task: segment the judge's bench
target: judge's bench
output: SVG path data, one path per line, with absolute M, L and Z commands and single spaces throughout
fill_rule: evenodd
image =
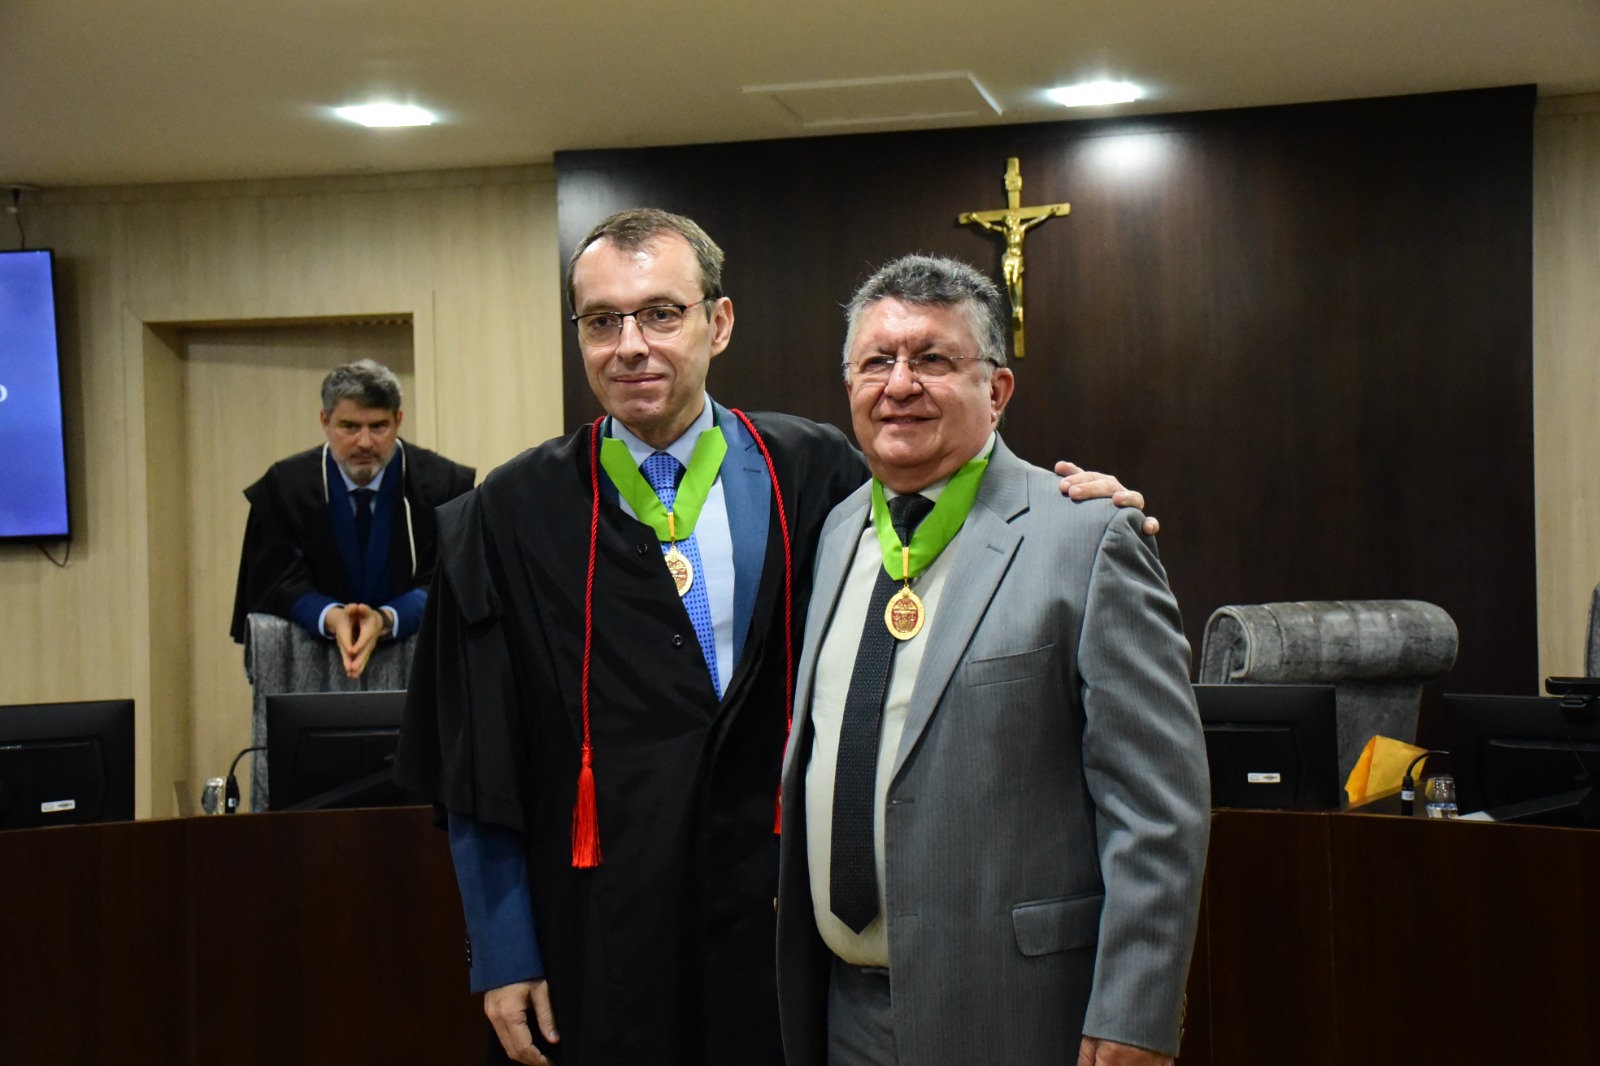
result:
M 483 1034 L 479 1003 L 466 990 L 462 921 L 445 839 L 424 807 L 199 818 L 0 832 L 0 1063 L 30 1066 L 132 1062 L 166 1066 L 468 1063 L 477 1061 Z M 1600 881 L 1600 832 L 1337 813 L 1216 811 L 1180 1061 L 1185 1066 L 1600 1061 L 1600 927 L 1593 896 Z

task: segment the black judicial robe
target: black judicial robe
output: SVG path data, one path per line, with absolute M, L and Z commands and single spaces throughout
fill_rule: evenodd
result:
M 260 479 L 244 491 L 250 506 L 241 555 L 231 630 L 234 641 L 244 643 L 249 612 L 263 612 L 291 619 L 294 603 L 312 590 L 348 602 L 348 576 L 335 539 L 323 481 L 323 448 L 319 446 L 275 462 Z M 411 506 L 411 525 L 416 547 L 416 572 L 413 578 L 411 548 L 403 507 L 399 503 L 390 527 L 389 568 L 393 598 L 431 581 L 437 555 L 436 507 L 472 489 L 476 471 L 419 446 L 405 442 L 402 489 Z M 402 474 L 398 450 L 385 477 Z
M 595 572 L 590 718 L 602 864 L 582 871 L 571 866 L 572 820 L 581 756 L 584 605 L 591 517 L 591 437 L 587 428 L 529 451 L 494 471 L 476 491 L 440 510 L 441 561 L 423 618 L 397 766 L 400 782 L 458 814 L 521 831 L 527 844 L 534 913 L 560 1037 L 553 1054 L 562 1066 L 634 1066 L 645 1063 L 781 1065 L 775 986 L 776 795 L 787 728 L 783 551 L 776 507 L 770 515 L 765 561 L 744 650 L 719 705 L 692 624 L 665 568 L 655 534 L 606 497 L 604 471 Z M 793 641 L 801 640 L 818 532 L 830 509 L 867 476 L 861 457 L 837 429 L 790 416 L 752 416 L 772 455 L 793 543 Z

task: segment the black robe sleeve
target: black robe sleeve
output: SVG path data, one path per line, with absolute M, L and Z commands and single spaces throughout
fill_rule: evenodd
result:
M 470 493 L 438 509 L 439 559 L 418 636 L 396 763 L 396 778 L 403 786 L 452 812 L 519 831 L 523 830 L 524 808 L 519 785 L 523 744 L 514 735 L 517 688 L 503 630 L 501 598 L 496 590 L 478 493 Z
M 284 485 L 276 467 L 243 492 L 250 504 L 241 556 L 231 630 L 233 641 L 245 643 L 248 613 L 258 611 L 290 618 L 294 604 L 306 593 L 317 590 L 297 532 L 293 507 L 286 498 Z

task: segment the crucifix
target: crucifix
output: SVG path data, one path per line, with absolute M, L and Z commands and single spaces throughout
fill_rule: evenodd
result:
M 1026 207 L 1020 206 L 1021 177 L 1018 157 L 1009 157 L 1004 180 L 1008 203 L 1007 208 L 963 213 L 958 218 L 958 224 L 975 224 L 1004 235 L 1007 247 L 1001 264 L 1012 310 L 1012 330 L 1014 355 L 1018 358 L 1024 357 L 1023 306 L 1023 242 L 1026 232 L 1051 217 L 1068 215 L 1071 204 L 1063 203 Z

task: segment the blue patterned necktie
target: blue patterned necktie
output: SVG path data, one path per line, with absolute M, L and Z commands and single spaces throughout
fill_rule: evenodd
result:
M 688 560 L 695 576 L 690 588 L 682 597 L 702 649 L 714 689 L 720 700 L 722 694 L 718 674 L 714 624 L 705 584 L 703 567 L 696 537 L 692 535 L 677 542 L 678 549 Z M 671 510 L 675 501 L 678 485 L 686 471 L 683 465 L 670 453 L 658 451 L 647 458 L 641 467 L 641 471 L 666 508 Z M 671 542 L 661 542 L 663 554 L 670 550 Z

